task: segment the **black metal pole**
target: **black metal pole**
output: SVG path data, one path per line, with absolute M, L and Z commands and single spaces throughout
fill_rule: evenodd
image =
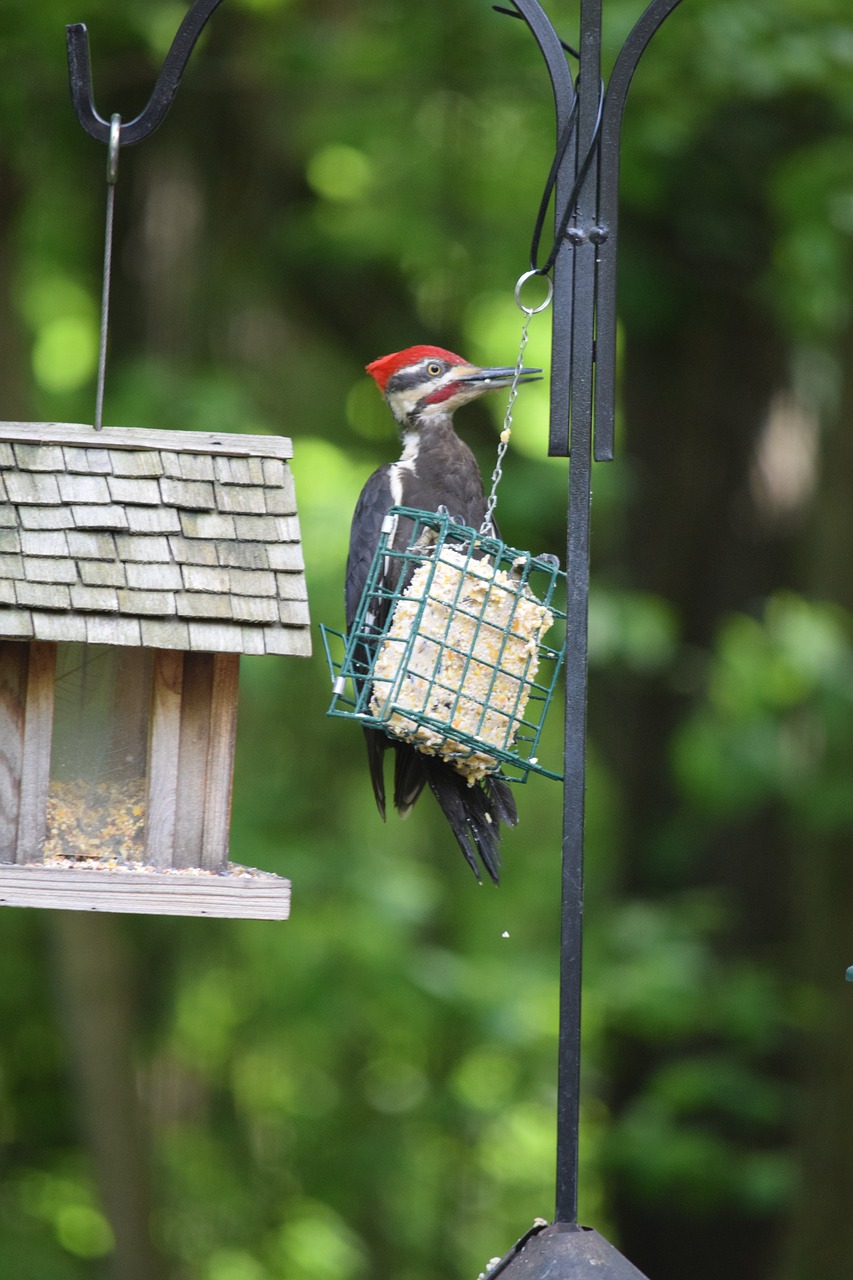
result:
M 589 557 L 596 247 L 589 234 L 597 216 L 597 165 L 591 165 L 578 195 L 576 219 L 568 234 L 573 238 L 574 282 L 571 373 L 569 498 L 567 540 L 567 596 L 566 711 L 564 753 L 564 804 L 562 858 L 562 913 L 557 1148 L 556 1222 L 577 1224 L 583 902 L 587 670 L 587 617 L 589 586 Z M 594 144 L 600 92 L 601 0 L 582 0 L 578 97 L 578 154 L 583 157 Z
M 533 32 L 548 67 L 556 106 L 558 148 L 577 97 L 576 126 L 561 160 L 555 184 L 555 222 L 559 228 L 571 198 L 576 203 L 554 263 L 551 419 L 548 453 L 569 458 L 567 542 L 567 627 L 561 913 L 560 1003 L 557 1138 L 556 1228 L 577 1229 L 579 1160 L 584 834 L 587 697 L 587 660 L 593 419 L 595 423 L 595 458 L 611 459 L 615 382 L 617 187 L 622 114 L 632 75 L 654 32 L 681 0 L 651 0 L 619 53 L 605 97 L 601 77 L 602 0 L 581 0 L 578 78 L 572 91 L 559 39 L 537 0 L 514 0 L 515 6 Z

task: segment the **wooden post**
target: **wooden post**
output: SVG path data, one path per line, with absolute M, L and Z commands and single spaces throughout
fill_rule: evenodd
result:
M 26 687 L 21 768 L 20 803 L 15 859 L 18 863 L 42 861 L 46 834 L 46 817 L 53 721 L 56 651 L 55 643 L 33 641 L 30 645 Z
M 236 730 L 239 655 L 228 653 L 183 653 L 159 650 L 155 660 L 149 764 L 147 857 L 155 866 L 183 868 L 198 867 L 211 871 L 226 871 L 228 864 L 228 839 Z
M 218 653 L 213 656 L 213 665 L 209 720 L 210 726 L 204 800 L 204 821 L 201 856 L 201 866 L 210 870 L 226 869 L 228 864 L 230 814 L 237 722 L 239 664 L 239 653 Z
M 202 865 L 202 850 L 207 764 L 210 730 L 210 708 L 213 677 L 213 655 L 209 653 L 185 653 L 184 659 L 183 686 L 173 861 L 175 867 L 197 867 Z
M 157 650 L 154 657 L 146 807 L 146 860 L 155 866 L 164 868 L 173 866 L 178 781 L 184 653 L 172 650 Z
M 28 659 L 28 647 L 25 642 L 5 641 L 0 644 L 0 863 L 14 863 L 16 856 L 23 754 L 24 716 Z

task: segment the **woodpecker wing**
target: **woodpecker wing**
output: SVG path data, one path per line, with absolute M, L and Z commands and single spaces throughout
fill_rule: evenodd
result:
M 391 466 L 387 465 L 375 471 L 369 478 L 361 492 L 353 515 L 345 579 L 345 615 L 348 633 L 354 622 L 380 535 L 382 522 L 393 501 L 390 482 Z M 372 728 L 364 727 L 371 781 L 378 810 L 384 821 L 386 814 L 384 774 L 384 754 L 391 744 L 386 735 Z M 364 646 L 356 661 L 367 671 L 370 666 L 372 655 Z
M 393 465 L 385 465 L 370 476 L 361 493 L 353 516 L 345 583 L 345 611 L 347 631 L 352 627 L 366 584 L 381 532 L 381 527 L 386 514 L 395 503 L 392 487 Z M 418 798 L 426 782 L 426 775 L 420 754 L 407 744 L 391 739 L 382 731 L 371 727 L 364 727 L 370 775 L 377 807 L 383 819 L 386 815 L 384 768 L 384 752 L 393 746 L 395 754 L 394 804 L 402 816 L 406 816 Z M 367 673 L 372 665 L 373 656 L 372 647 L 364 643 L 354 661 Z M 384 600 L 376 609 L 373 624 L 377 632 L 381 631 L 386 619 L 388 602 Z M 384 581 L 379 584 L 396 589 L 400 563 L 396 560 L 391 564 L 395 581 Z M 409 537 L 407 529 L 398 528 L 396 542 Z
M 391 485 L 391 466 L 387 465 L 380 468 L 371 475 L 361 492 L 353 516 L 345 582 L 345 611 L 347 630 L 351 627 L 354 620 L 380 536 L 383 519 L 393 504 Z

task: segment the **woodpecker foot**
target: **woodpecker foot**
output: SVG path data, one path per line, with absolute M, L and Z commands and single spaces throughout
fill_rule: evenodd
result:
M 443 503 L 437 507 L 437 514 L 448 519 L 452 523 L 456 525 L 465 525 L 465 519 L 460 515 L 451 515 L 448 508 Z

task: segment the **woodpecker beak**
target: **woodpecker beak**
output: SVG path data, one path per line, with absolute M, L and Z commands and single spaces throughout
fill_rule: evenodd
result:
M 457 382 L 481 391 L 497 389 L 511 385 L 515 377 L 516 371 L 514 367 L 502 367 L 480 368 L 473 365 L 455 370 Z M 526 369 L 522 368 L 517 380 L 518 384 L 541 380 L 542 370 L 534 368 Z

